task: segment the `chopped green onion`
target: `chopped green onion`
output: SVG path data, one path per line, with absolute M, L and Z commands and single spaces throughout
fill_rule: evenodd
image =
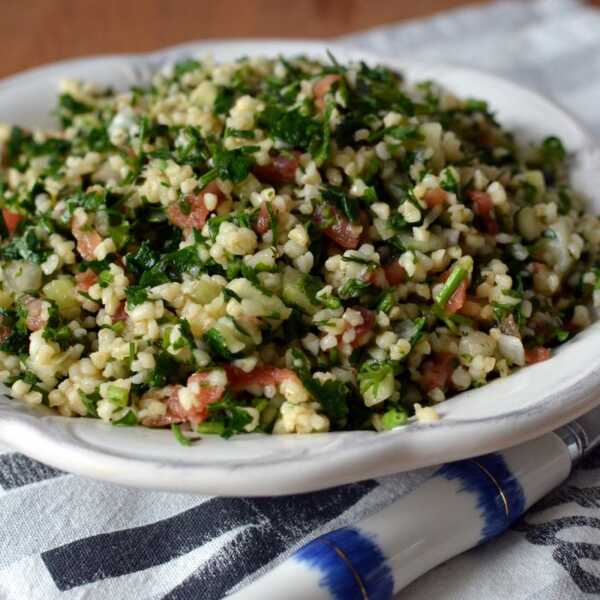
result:
M 174 436 L 179 443 L 183 446 L 190 446 L 191 440 L 183 434 L 181 430 L 179 425 L 175 423 L 171 423 L 171 430 Z
M 110 326 L 110 329 L 119 335 L 123 333 L 125 329 L 125 323 L 122 321 L 117 321 L 117 322 Z
M 198 179 L 198 189 L 202 190 L 211 182 L 218 177 L 218 172 L 216 168 L 212 168 L 203 175 Z
M 411 347 L 414 347 L 416 343 L 421 339 L 424 327 L 426 323 L 426 317 L 419 317 L 414 320 L 413 325 L 414 323 L 414 328 L 411 333 L 409 340 Z
M 396 304 L 397 300 L 394 291 L 391 289 L 389 289 L 384 291 L 378 300 L 376 307 L 378 311 L 381 311 L 385 313 L 389 313 Z
M 435 301 L 439 306 L 445 306 L 459 286 L 463 280 L 467 278 L 468 274 L 467 270 L 460 266 L 456 266 L 452 271 L 444 285 L 436 296 Z
M 222 435 L 225 430 L 225 425 L 223 421 L 215 421 L 213 422 L 207 422 L 199 423 L 196 428 L 196 431 L 201 434 L 207 434 Z
M 136 357 L 137 351 L 136 345 L 134 342 L 130 342 L 129 345 L 129 366 L 130 368 Z
M 445 311 L 442 307 L 438 305 L 431 306 L 431 312 L 434 316 L 443 321 L 451 332 L 458 335 L 460 332 L 458 328 L 460 326 L 473 327 L 474 323 L 473 320 L 462 315 L 449 313 Z
M 265 398 L 258 398 L 253 401 L 253 406 L 260 412 L 261 412 L 269 405 L 269 401 Z

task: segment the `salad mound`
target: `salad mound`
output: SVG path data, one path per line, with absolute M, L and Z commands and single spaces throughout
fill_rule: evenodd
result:
M 569 187 L 567 152 L 556 136 L 525 147 L 498 123 L 485 101 L 457 98 L 429 80 L 410 87 L 388 67 L 338 63 L 331 55 L 328 60 L 246 58 L 220 65 L 209 58 L 184 60 L 155 74 L 150 84 L 121 93 L 83 82 L 63 81 L 55 113 L 59 124 L 54 131 L 32 131 L 16 126 L 0 125 L 0 270 L 0 378 L 20 401 L 54 407 L 61 415 L 96 417 L 117 426 L 171 427 L 181 444 L 190 444 L 189 432 L 228 436 L 242 432 L 303 433 L 359 429 L 389 430 L 415 419 L 437 421 L 436 405 L 452 395 L 550 357 L 551 349 L 591 323 L 590 305 L 600 305 L 598 270 L 600 231 L 596 217 L 584 212 L 584 200 Z

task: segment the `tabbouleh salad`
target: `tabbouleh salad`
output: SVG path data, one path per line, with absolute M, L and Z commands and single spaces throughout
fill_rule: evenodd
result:
M 439 419 L 435 406 L 448 397 L 549 357 L 553 348 L 590 323 L 590 306 L 600 304 L 599 219 L 583 211 L 584 201 L 569 187 L 568 157 L 559 138 L 549 137 L 538 145 L 519 146 L 482 100 L 456 98 L 429 81 L 408 88 L 399 74 L 383 66 L 341 65 L 331 55 L 329 60 L 243 58 L 231 64 L 189 59 L 156 73 L 149 85 L 120 93 L 86 83 L 63 81 L 55 114 L 60 125 L 54 132 L 1 125 L 0 219 L 0 377 L 19 401 L 53 407 L 62 415 L 95 417 L 118 426 L 171 427 L 181 443 L 189 444 L 189 432 L 228 436 L 240 432 L 303 433 L 361 429 L 390 430 L 414 416 L 423 422 Z

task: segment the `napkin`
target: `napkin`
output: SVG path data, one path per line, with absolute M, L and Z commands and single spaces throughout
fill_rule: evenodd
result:
M 199 496 L 127 489 L 66 474 L 0 446 L 0 600 L 150 599 L 217 600 L 265 572 L 315 536 L 370 515 L 416 487 L 431 473 L 430 469 L 357 483 L 325 491 L 283 498 L 240 499 Z M 342 38 L 341 42 L 386 54 L 430 61 L 460 63 L 493 71 L 541 91 L 575 114 L 593 132 L 600 133 L 600 13 L 570 0 L 540 0 L 531 2 L 505 2 L 454 11 L 425 20 L 392 25 Z M 580 465 L 567 483 L 539 503 L 507 533 L 440 566 L 401 592 L 396 599 L 494 600 L 577 599 L 600 593 L 600 451 Z

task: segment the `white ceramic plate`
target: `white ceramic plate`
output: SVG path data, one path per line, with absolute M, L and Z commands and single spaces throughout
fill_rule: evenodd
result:
M 551 359 L 479 389 L 464 393 L 438 406 L 442 421 L 432 424 L 412 423 L 398 430 L 384 433 L 356 432 L 293 436 L 242 435 L 228 441 L 210 435 L 191 447 L 181 447 L 169 432 L 139 428 L 116 428 L 93 419 L 67 419 L 36 409 L 30 409 L 0 393 L 0 439 L 27 455 L 61 469 L 125 485 L 168 490 L 227 495 L 271 495 L 302 492 L 421 467 L 501 449 L 546 432 L 600 404 L 600 359 L 597 354 L 600 343 L 600 323 L 596 323 L 564 346 Z M 189 44 L 146 55 L 105 56 L 58 63 L 30 71 L 0 82 L 0 120 L 28 126 L 50 125 L 49 112 L 55 102 L 58 80 L 67 76 L 110 84 L 121 90 L 146 80 L 151 71 L 179 57 L 210 52 L 221 61 L 245 55 L 296 55 L 302 53 L 323 57 L 327 47 L 341 60 L 361 58 L 370 63 L 381 62 L 402 69 L 409 80 L 435 79 L 459 95 L 485 98 L 497 112 L 500 121 L 527 139 L 539 139 L 551 134 L 560 136 L 574 156 L 574 186 L 592 198 L 593 210 L 600 213 L 600 153 L 592 140 L 568 114 L 540 96 L 504 80 L 471 69 L 417 64 L 411 61 L 369 56 L 331 43 L 275 41 Z

